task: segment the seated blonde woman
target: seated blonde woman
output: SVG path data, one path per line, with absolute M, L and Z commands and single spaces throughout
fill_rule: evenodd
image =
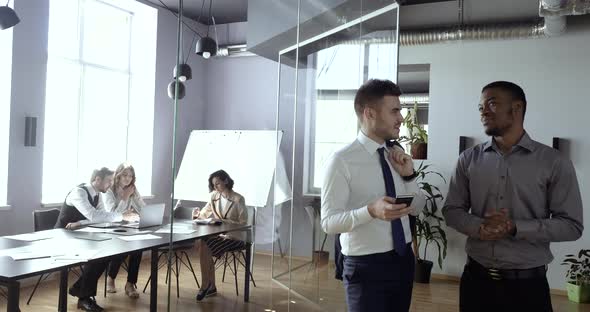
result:
M 105 194 L 103 198 L 105 207 L 107 211 L 123 213 L 128 213 L 132 212 L 138 214 L 142 208 L 146 205 L 142 199 L 135 185 L 136 178 L 133 166 L 124 163 L 119 165 L 115 172 L 112 186 Z M 141 252 L 134 252 L 129 254 L 127 282 L 124 288 L 126 295 L 133 299 L 136 299 L 140 296 L 136 289 L 136 286 L 142 254 Z M 114 257 L 110 262 L 108 270 L 107 285 L 107 293 L 116 293 L 115 280 L 121 266 L 127 255 L 118 257 Z
M 223 169 L 210 174 L 209 181 L 210 199 L 206 206 L 200 210 L 195 209 L 193 213 L 193 219 L 205 219 L 210 218 L 219 219 L 224 222 L 242 224 L 247 224 L 248 214 L 244 197 L 233 190 L 234 182 L 228 174 Z M 215 281 L 215 269 L 213 257 L 217 257 L 229 250 L 233 250 L 245 246 L 245 238 L 243 233 L 229 233 L 215 236 L 204 239 L 197 242 L 197 247 L 200 257 L 200 262 L 202 278 L 202 287 L 199 291 L 196 297 L 196 301 L 201 301 L 206 297 L 215 295 L 217 293 Z

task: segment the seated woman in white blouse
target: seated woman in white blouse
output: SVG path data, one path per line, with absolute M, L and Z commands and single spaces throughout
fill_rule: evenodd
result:
M 134 167 L 126 163 L 119 165 L 115 172 L 112 187 L 107 191 L 103 197 L 105 208 L 110 211 L 123 213 L 128 212 L 133 212 L 139 214 L 140 210 L 146 205 L 135 186 L 136 177 Z M 138 298 L 139 294 L 136 289 L 136 286 L 139 270 L 142 254 L 141 252 L 134 252 L 129 254 L 127 282 L 124 289 L 127 296 L 134 299 Z M 116 293 L 115 280 L 121 265 L 127 256 L 127 254 L 117 258 L 113 258 L 109 264 L 107 282 L 107 292 L 112 293 Z
M 224 170 L 220 170 L 210 174 L 209 181 L 210 199 L 206 206 L 201 210 L 195 209 L 193 213 L 193 219 L 205 219 L 210 218 L 219 219 L 224 222 L 242 224 L 247 224 L 248 214 L 244 197 L 233 190 L 234 182 Z M 206 297 L 217 294 L 215 282 L 215 269 L 213 258 L 224 254 L 226 251 L 244 247 L 245 245 L 243 233 L 229 233 L 203 239 L 197 242 L 197 247 L 200 257 L 200 263 L 202 278 L 202 287 L 196 297 L 197 301 L 201 301 Z

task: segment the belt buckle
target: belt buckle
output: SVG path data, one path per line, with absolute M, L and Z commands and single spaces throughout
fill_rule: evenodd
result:
M 499 270 L 494 268 L 487 268 L 486 270 L 488 275 L 489 275 L 491 279 L 496 280 L 502 280 L 502 275 L 501 275 Z

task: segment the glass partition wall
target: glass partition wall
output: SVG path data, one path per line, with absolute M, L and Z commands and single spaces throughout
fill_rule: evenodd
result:
M 343 285 L 334 278 L 334 235 L 326 235 L 321 228 L 320 198 L 324 162 L 336 150 L 355 140 L 358 130 L 358 124 L 353 105 L 355 92 L 364 81 L 374 78 L 387 79 L 397 82 L 398 46 L 398 22 L 399 12 L 397 3 L 391 0 L 377 1 L 360 0 L 342 1 L 323 1 L 320 7 L 316 1 L 299 0 L 295 43 L 279 52 L 278 69 L 277 130 L 282 132 L 282 139 L 278 148 L 278 161 L 284 161 L 292 195 L 289 201 L 274 204 L 275 224 L 275 233 L 272 264 L 272 277 L 275 282 L 289 289 L 290 296 L 289 303 L 294 309 L 300 301 L 312 302 L 323 310 L 346 310 Z

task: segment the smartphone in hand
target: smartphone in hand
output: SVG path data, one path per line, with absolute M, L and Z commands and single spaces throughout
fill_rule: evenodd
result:
M 409 207 L 413 201 L 414 195 L 400 195 L 395 198 L 395 204 L 405 204 Z

